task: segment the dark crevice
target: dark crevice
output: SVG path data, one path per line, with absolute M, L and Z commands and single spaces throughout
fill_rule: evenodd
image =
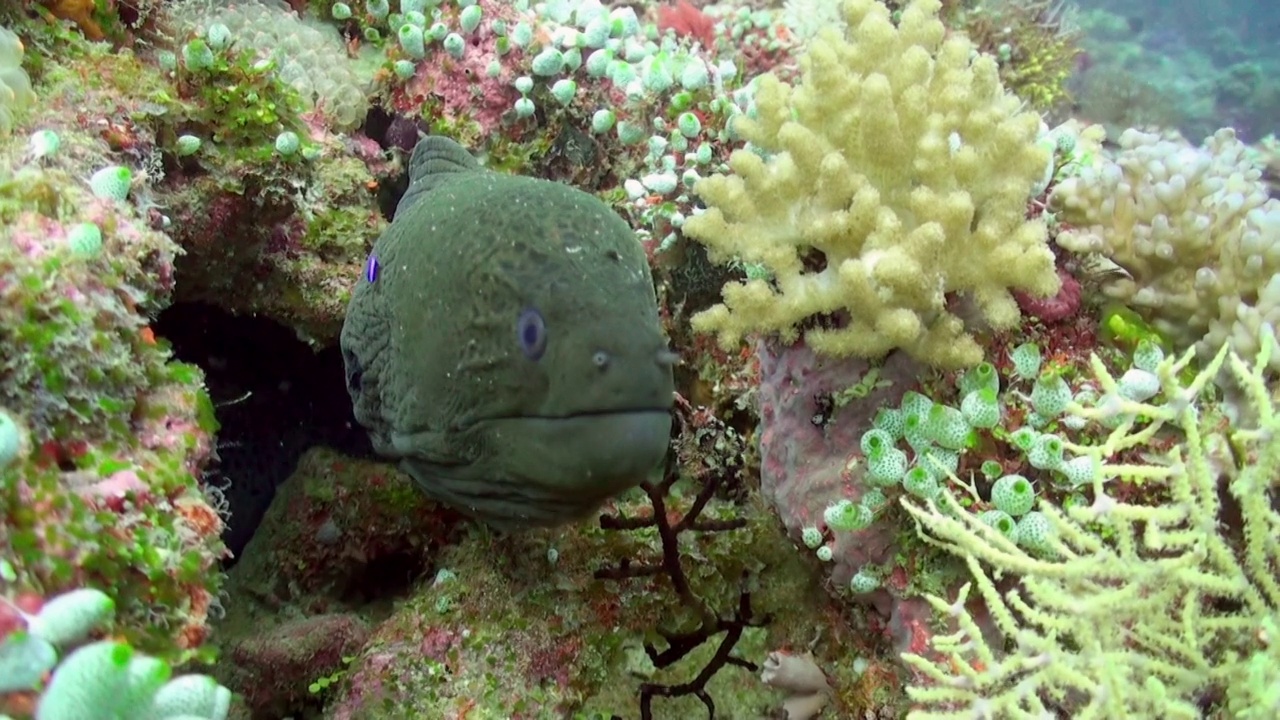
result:
M 359 568 L 353 568 L 339 595 L 339 602 L 352 607 L 363 607 L 373 603 L 386 603 L 389 599 L 408 597 L 421 578 L 433 569 L 425 565 L 423 554 L 399 552 L 375 557 Z
M 340 352 L 336 347 L 315 351 L 297 338 L 293 330 L 265 317 L 237 317 L 218 308 L 200 303 L 177 303 L 163 312 L 154 326 L 156 333 L 171 342 L 176 359 L 202 367 L 220 428 L 217 435 L 217 461 L 209 468 L 206 481 L 223 487 L 231 512 L 223 538 L 237 558 L 256 530 L 279 485 L 292 474 L 303 451 L 315 445 L 326 445 L 347 454 L 367 457 L 373 454 L 366 434 L 353 419 Z

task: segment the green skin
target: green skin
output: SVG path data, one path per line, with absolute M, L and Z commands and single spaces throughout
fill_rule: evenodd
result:
M 485 171 L 462 146 L 437 135 L 419 141 L 410 163 L 411 183 L 392 222 L 375 244 L 376 280 L 367 271 L 354 290 L 340 338 L 356 419 L 366 428 L 379 455 L 396 460 L 429 496 L 501 529 L 557 525 L 587 516 L 608 498 L 643 481 L 664 458 L 668 448 L 674 392 L 672 369 L 675 359 L 660 330 L 657 303 L 646 256 L 629 226 L 599 199 L 564 184 Z M 528 317 L 534 309 L 544 320 L 545 351 L 530 352 Z

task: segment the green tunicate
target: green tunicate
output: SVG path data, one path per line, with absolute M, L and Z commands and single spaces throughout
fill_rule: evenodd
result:
M 1059 470 L 1073 487 L 1077 487 L 1094 482 L 1098 472 L 1098 465 L 1094 458 L 1087 455 L 1073 458 L 1062 464 Z
M 884 430 L 877 429 L 873 429 L 864 433 L 860 439 L 860 448 L 864 455 L 870 455 L 874 452 L 881 452 L 893 446 L 895 441 L 894 437 Z
M 195 38 L 182 46 L 182 55 L 184 64 L 190 71 L 201 71 L 211 69 L 215 62 L 215 56 L 209 45 L 202 38 Z
M 901 411 L 895 408 L 887 408 L 883 407 L 878 409 L 872 421 L 873 427 L 882 430 L 887 433 L 895 440 L 903 437 L 904 426 L 903 415 Z
M 686 111 L 680 114 L 677 120 L 677 127 L 682 136 L 688 138 L 693 138 L 700 134 L 702 129 L 701 122 L 695 113 Z
M 366 11 L 376 20 L 380 21 L 386 19 L 390 10 L 388 0 L 366 0 Z
M 862 496 L 860 502 L 874 514 L 878 514 L 889 504 L 889 499 L 881 489 L 877 488 L 869 488 Z
M 1007 537 L 1013 539 L 1016 529 L 1016 522 L 1008 513 L 999 509 L 993 509 L 980 512 L 977 518 L 985 524 L 994 528 Z
M 994 389 L 989 387 L 984 387 L 968 393 L 963 399 L 961 405 L 961 413 L 971 427 L 987 429 L 992 428 L 999 424 L 1001 414 L 999 402 Z
M 1034 343 L 1026 343 L 1015 348 L 1010 354 L 1010 359 L 1014 366 L 1014 371 L 1017 376 L 1023 379 L 1032 379 L 1038 375 L 1041 364 L 1041 355 L 1039 347 Z
M 909 493 L 923 499 L 932 499 L 936 498 L 941 488 L 939 481 L 934 475 L 920 466 L 916 466 L 907 471 L 902 481 L 903 488 Z
M 519 47 L 526 47 L 532 43 L 534 34 L 533 27 L 527 22 L 521 21 L 511 28 L 509 37 L 512 43 Z
M 567 78 L 561 78 L 554 83 L 550 90 L 553 97 L 562 105 L 569 105 L 573 100 L 576 95 L 578 88 L 576 82 Z
M 229 29 L 225 24 L 219 23 L 212 23 L 206 32 L 205 36 L 209 46 L 213 50 L 220 51 L 228 47 L 231 41 L 231 33 Z
M 1034 505 L 1036 494 L 1033 486 L 1027 478 L 1015 474 L 1002 477 L 993 484 L 991 492 L 991 500 L 995 508 L 1015 517 L 1023 515 L 1031 510 Z
M 616 130 L 619 141 L 625 145 L 631 145 L 641 142 L 646 136 L 646 131 L 643 125 L 630 121 L 623 120 L 618 122 L 616 126 Z
M 466 44 L 464 39 L 458 33 L 449 33 L 443 40 L 443 46 L 446 52 L 452 57 L 456 59 L 461 59 L 465 52 Z
M 874 518 L 870 510 L 861 504 L 846 500 L 841 500 L 825 509 L 824 514 L 824 521 L 833 530 L 850 532 L 861 530 L 870 525 Z
M 1164 359 L 1164 351 L 1159 345 L 1146 338 L 1139 340 L 1133 354 L 1134 367 L 1149 372 L 1154 373 L 1159 365 Z
M 932 400 L 926 396 L 916 391 L 909 391 L 904 394 L 900 404 L 900 409 L 904 414 L 911 413 L 917 413 L 923 416 L 928 413 L 933 404 Z
M 406 60 L 398 60 L 393 64 L 393 69 L 398 78 L 405 79 L 410 79 L 416 74 L 416 66 L 412 61 Z
M 112 165 L 96 171 L 90 178 L 90 188 L 95 197 L 106 200 L 123 201 L 128 197 L 132 183 L 132 173 L 129 168 L 118 165 Z
M 21 444 L 21 435 L 18 425 L 6 411 L 0 409 L 0 468 L 5 467 L 15 461 L 19 456 Z
M 607 132 L 612 129 L 616 121 L 616 115 L 613 111 L 606 109 L 601 109 L 592 114 L 591 125 L 592 131 L 598 134 Z
M 984 388 L 989 388 L 998 393 L 1000 387 L 999 376 L 992 364 L 988 362 L 983 362 L 961 375 L 958 384 L 961 394 L 968 394 Z
M 905 452 L 895 447 L 889 447 L 867 456 L 867 481 L 876 486 L 892 486 L 898 484 L 902 479 L 907 469 L 908 459 Z
M 88 259 L 96 258 L 101 252 L 103 245 L 103 237 L 100 229 L 95 223 L 80 223 L 69 229 L 67 236 L 67 242 L 69 247 L 75 255 Z
M 400 46 L 409 56 L 415 59 L 423 59 L 426 55 L 424 35 L 422 29 L 416 25 L 408 23 L 400 26 L 397 34 Z
M 588 74 L 592 77 L 601 77 L 605 75 L 609 67 L 610 62 L 614 59 L 611 51 L 602 48 L 592 52 L 586 57 L 585 66 Z
M 203 142 L 199 137 L 189 134 L 184 134 L 177 138 L 175 146 L 176 152 L 178 156 L 189 156 L 199 151 Z
M 1039 435 L 1033 428 L 1024 426 L 1014 431 L 1010 436 L 1010 442 L 1016 447 L 1025 452 L 1030 452 L 1036 441 Z
M 873 573 L 868 572 L 864 570 L 860 570 L 851 578 L 850 585 L 850 590 L 856 594 L 864 594 L 872 592 L 878 589 L 881 585 L 881 580 Z
M 1062 414 L 1071 400 L 1072 394 L 1070 387 L 1062 377 L 1056 372 L 1045 372 L 1040 375 L 1033 387 L 1030 398 L 1032 406 L 1039 415 L 1046 418 L 1054 418 Z
M 482 18 L 482 11 L 479 5 L 474 5 L 464 8 L 459 14 L 459 23 L 462 30 L 467 33 L 475 32 L 478 28 Z
M 931 407 L 926 419 L 925 432 L 928 438 L 942 447 L 950 449 L 962 449 L 971 443 L 973 433 L 963 414 L 960 410 L 941 404 L 936 404 Z
M 707 86 L 710 80 L 709 72 L 706 65 L 701 59 L 693 58 L 682 68 L 680 79 L 680 83 L 683 88 L 690 91 L 699 90 Z
M 910 447 L 917 452 L 930 445 L 931 441 L 925 429 L 926 423 L 925 418 L 919 413 L 912 411 L 903 413 L 903 437 Z
M 1055 435 L 1047 433 L 1038 437 L 1028 453 L 1028 462 L 1037 469 L 1054 470 L 1059 469 L 1064 461 L 1064 447 L 1061 439 Z
M 1118 394 L 1122 397 L 1137 402 L 1144 402 L 1160 392 L 1160 379 L 1153 373 L 1136 367 L 1127 370 L 1117 382 Z
M 278 153 L 283 156 L 290 156 L 297 152 L 300 148 L 301 142 L 299 136 L 295 133 L 291 131 L 284 131 L 277 136 L 275 142 L 275 148 Z
M 560 73 L 564 68 L 565 62 L 563 54 L 558 50 L 552 47 L 546 47 L 532 60 L 530 67 L 533 73 L 540 76 L 552 76 Z
M 1050 541 L 1053 534 L 1052 526 L 1046 515 L 1036 511 L 1031 511 L 1018 520 L 1013 538 L 1018 545 L 1032 551 L 1043 551 L 1051 548 Z

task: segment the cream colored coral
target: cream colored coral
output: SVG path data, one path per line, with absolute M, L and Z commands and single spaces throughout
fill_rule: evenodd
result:
M 1115 158 L 1101 161 L 1060 184 L 1050 199 L 1064 221 L 1075 227 L 1057 237 L 1060 245 L 1074 251 L 1100 253 L 1129 273 L 1103 289 L 1143 313 L 1159 329 L 1184 348 L 1196 345 L 1203 353 L 1211 353 L 1228 341 L 1235 352 L 1248 356 L 1257 352 L 1259 329 L 1265 323 L 1280 325 L 1280 201 L 1269 199 L 1261 169 L 1249 157 L 1247 148 L 1230 129 L 1220 130 L 1197 149 L 1178 136 L 1164 137 L 1131 129 L 1121 135 Z M 1280 357 L 1272 357 L 1272 370 L 1280 369 Z
M 734 127 L 751 145 L 730 157 L 731 176 L 712 176 L 694 188 L 709 208 L 685 222 L 684 233 L 706 244 L 713 259 L 764 266 L 774 277 L 729 284 L 723 289 L 724 302 L 692 318 L 696 329 L 715 332 L 730 346 L 752 331 L 777 332 L 789 340 L 800 336 L 819 353 L 876 357 L 898 348 L 935 366 L 954 367 L 978 363 L 983 352 L 949 304 L 949 293 L 968 297 L 993 328 L 1008 329 L 1021 319 L 1011 288 L 1046 297 L 1059 291 L 1059 283 L 1043 222 L 1024 219 L 1029 191 L 1043 176 L 1050 154 L 1035 142 L 1042 121 L 1001 88 L 995 60 L 976 53 L 967 38 L 947 35 L 937 16 L 939 0 L 916 0 L 907 5 L 896 28 L 885 5 L 873 0 L 847 0 L 842 8 L 849 29 L 844 37 L 831 28 L 820 33 L 801 60 L 802 78 L 794 89 L 768 74 L 758 79 L 755 118 L 739 117 Z M 823 316 L 837 320 L 825 327 L 800 326 Z
M 15 122 L 15 114 L 35 104 L 36 98 L 27 75 L 21 65 L 24 53 L 23 45 L 19 37 L 8 28 L 0 27 L 0 138 L 10 133 Z

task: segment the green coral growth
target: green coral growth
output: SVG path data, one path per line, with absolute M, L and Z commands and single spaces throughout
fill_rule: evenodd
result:
M 34 614 L 27 614 L 2 595 L 0 601 L 10 606 L 26 624 L 26 630 L 12 631 L 0 641 L 0 667 L 6 671 L 0 679 L 0 699 L 8 692 L 36 691 L 38 695 L 35 716 L 40 720 L 74 720 L 85 717 L 160 720 L 223 720 L 230 710 L 231 692 L 206 675 L 187 675 L 171 679 L 170 664 L 138 653 L 126 642 L 104 640 L 83 644 L 59 660 L 59 649 L 83 643 L 90 634 L 109 624 L 115 610 L 112 598 L 95 589 L 77 589 L 50 599 Z M 51 671 L 53 677 L 46 683 L 42 678 Z M 18 711 L 19 720 L 30 716 Z
M 917 706 L 912 718 L 1026 717 L 1121 718 L 1275 717 L 1280 711 L 1280 664 L 1276 663 L 1276 625 L 1280 612 L 1280 514 L 1275 510 L 1280 477 L 1280 413 L 1264 372 L 1277 348 L 1274 330 L 1265 325 L 1261 349 L 1250 363 L 1225 347 L 1188 380 L 1184 378 L 1195 353 L 1161 360 L 1155 368 L 1160 393 L 1141 402 L 1124 396 L 1120 382 L 1096 355 L 1091 370 L 1102 397 L 1096 402 L 1070 404 L 1068 415 L 1108 430 L 1096 444 L 1062 443 L 1067 451 L 1089 460 L 1099 468 L 1089 483 L 1092 500 L 1059 506 L 1046 502 L 1024 518 L 1026 542 L 1016 543 L 963 509 L 950 490 L 933 502 L 901 502 L 916 520 L 922 538 L 963 558 L 974 576 L 953 603 L 930 595 L 931 606 L 959 624 L 958 633 L 934 637 L 933 650 L 941 657 L 903 656 L 924 680 L 907 691 Z M 965 604 L 975 588 L 1008 647 L 993 645 Z M 996 586 L 995 577 L 1021 576 L 1015 590 Z M 1219 398 L 1214 384 L 1232 388 Z
M 179 99 L 172 111 L 181 131 L 212 139 L 215 144 L 256 150 L 255 159 L 261 161 L 270 157 L 278 136 L 285 132 L 305 133 L 298 116 L 305 106 L 298 92 L 278 77 L 275 59 L 257 60 L 251 52 L 231 46 L 215 49 L 198 36 L 183 46 L 182 59 L 175 69 Z

